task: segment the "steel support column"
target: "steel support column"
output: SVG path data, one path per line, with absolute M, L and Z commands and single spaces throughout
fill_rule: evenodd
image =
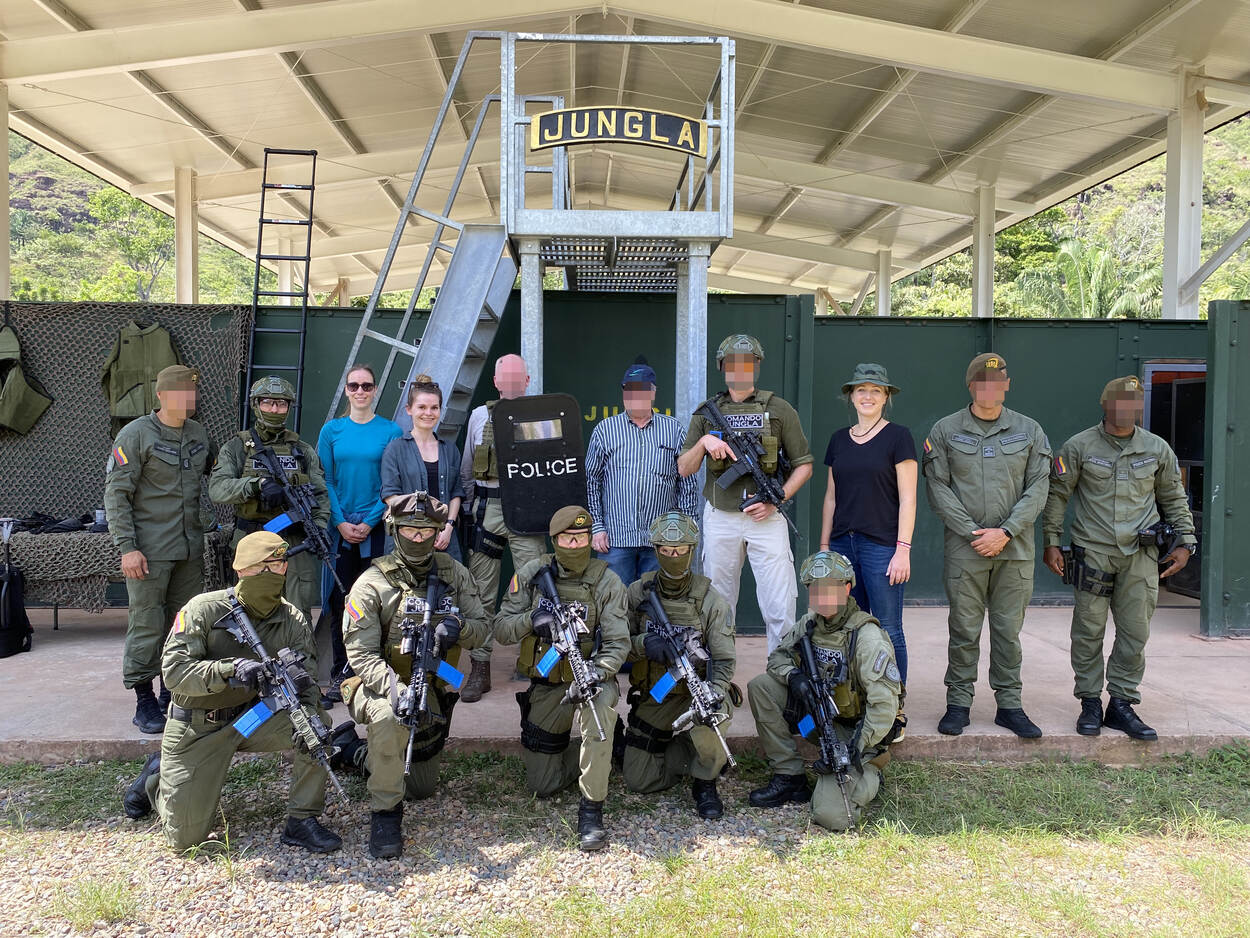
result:
M 530 377 L 528 394 L 543 394 L 543 331 L 544 327 L 543 306 L 543 278 L 538 239 L 520 239 L 519 248 L 521 259 L 521 354 L 527 365 Z
M 708 342 L 707 309 L 707 279 L 711 245 L 705 242 L 689 243 L 687 262 L 678 265 L 676 340 L 676 364 L 675 415 L 683 421 L 707 398 L 707 358 Z
M 193 168 L 180 166 L 174 169 L 175 281 L 175 301 L 181 304 L 193 304 L 198 302 L 198 214 L 195 187 L 196 174 Z
M 1167 319 L 1198 319 L 1198 292 L 1182 298 L 1180 286 L 1196 272 L 1200 265 L 1203 168 L 1203 115 L 1196 95 L 1190 94 L 1183 99 L 1179 108 L 1168 118 L 1167 141 L 1162 318 Z
M 877 253 L 876 298 L 877 316 L 886 317 L 891 316 L 892 252 L 888 249 L 881 249 Z
M 973 221 L 973 234 L 972 249 L 973 259 L 972 298 L 973 316 L 979 318 L 993 317 L 994 253 L 995 227 L 995 188 L 992 184 L 977 187 L 978 209 Z

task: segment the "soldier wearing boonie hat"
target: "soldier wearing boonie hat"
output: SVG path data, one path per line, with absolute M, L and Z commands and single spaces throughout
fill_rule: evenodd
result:
M 579 847 L 590 852 L 608 846 L 602 817 L 612 759 L 612 729 L 617 719 L 613 709 L 620 695 L 614 678 L 630 649 L 624 587 L 603 561 L 591 556 L 591 514 L 584 506 L 570 505 L 555 512 L 548 527 L 554 549 L 522 565 L 510 582 L 494 624 L 496 640 L 504 644 L 520 644 L 517 668 L 531 680 L 528 690 L 516 694 L 521 710 L 521 740 L 527 787 L 540 797 L 547 797 L 577 782 L 581 792 L 578 817 Z M 550 648 L 556 611 L 533 582 L 542 567 L 550 567 L 561 605 L 584 622 L 586 629 L 580 644 L 582 656 L 599 676 L 600 690 L 588 706 L 577 707 L 565 698 L 574 677 L 563 659 L 543 676 L 538 665 Z M 580 722 L 581 740 L 579 749 L 570 748 L 571 726 L 576 715 Z M 592 707 L 608 738 L 600 741 Z
M 975 356 L 965 370 L 965 380 L 972 398 L 972 404 L 936 422 L 923 445 L 923 463 L 928 501 L 945 526 L 944 579 L 949 605 L 948 626 L 947 709 L 937 728 L 946 735 L 959 735 L 968 724 L 978 670 L 981 631 L 988 611 L 990 638 L 989 680 L 997 701 L 996 723 L 1027 739 L 1042 733 L 1022 709 L 1020 672 L 1022 653 L 1019 635 L 1032 591 L 1035 552 L 1033 527 L 1046 499 L 1051 450 L 1046 434 L 1035 420 L 1002 406 L 1010 384 L 1005 358 L 994 351 Z
M 324 808 L 327 773 L 302 747 L 293 746 L 291 722 L 286 712 L 273 713 L 246 737 L 233 726 L 238 718 L 257 704 L 266 670 L 253 651 L 217 625 L 229 614 L 236 596 L 269 654 L 295 660 L 287 669 L 299 690 L 300 701 L 328 726 L 315 681 L 315 644 L 305 616 L 282 597 L 288 543 L 275 533 L 259 531 L 242 538 L 236 546 L 233 566 L 239 577 L 236 587 L 196 595 L 181 608 L 163 650 L 162 671 L 173 696 L 159 754 L 151 755 L 123 798 L 124 812 L 134 820 L 147 816 L 155 806 L 168 844 L 180 852 L 204 843 L 218 819 L 221 793 L 234 753 L 293 750 L 287 817 L 280 841 L 320 854 L 340 848 L 342 839 L 317 820 Z
M 1060 549 L 1066 505 L 1072 500 L 1072 543 L 1074 606 L 1071 628 L 1071 660 L 1075 678 L 1074 695 L 1082 702 L 1076 728 L 1081 735 L 1098 736 L 1102 725 L 1121 730 L 1136 740 L 1154 741 L 1158 734 L 1135 713 L 1145 666 L 1145 649 L 1161 577 L 1171 576 L 1184 567 L 1197 548 L 1194 523 L 1174 450 L 1161 438 L 1137 425 L 1144 411 L 1144 388 L 1138 376 L 1130 375 L 1108 381 L 1099 398 L 1104 414 L 1102 422 L 1071 437 L 1060 449 L 1051 466 L 1049 492 L 1043 515 L 1044 561 L 1053 572 L 1063 576 L 1064 560 Z M 1103 643 L 1109 611 L 1114 618 L 1115 640 L 1104 669 Z M 1156 533 L 1164 523 L 1172 526 L 1175 537 L 1166 543 Z M 1110 698 L 1104 715 L 1101 695 L 1105 686 Z
M 748 684 L 748 697 L 762 746 L 774 775 L 766 786 L 749 793 L 750 805 L 767 808 L 810 801 L 812 821 L 830 830 L 845 830 L 858 825 L 864 808 L 876 797 L 893 738 L 901 681 L 890 639 L 874 617 L 861 610 L 850 593 L 856 575 L 849 559 L 835 551 L 820 551 L 804 560 L 799 577 L 809 591 L 809 611 L 768 658 L 766 670 Z M 819 774 L 814 791 L 809 787 L 804 764 L 794 737 L 803 718 L 812 713 L 811 701 L 818 692 L 800 666 L 799 642 L 804 635 L 809 636 L 824 680 L 830 688 L 840 716 L 836 728 L 841 740 L 853 748 L 844 801 L 835 774 Z

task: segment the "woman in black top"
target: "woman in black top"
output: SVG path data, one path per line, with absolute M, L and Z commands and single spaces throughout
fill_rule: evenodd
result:
M 885 368 L 877 363 L 860 363 L 842 390 L 856 410 L 857 422 L 832 434 L 824 461 L 829 468 L 822 512 L 821 547 L 842 553 L 851 561 L 857 578 L 852 593 L 858 605 L 878 619 L 894 645 L 897 665 L 904 686 L 907 678 L 907 650 L 901 621 L 904 585 L 910 577 L 910 551 L 916 508 L 918 465 L 914 443 L 909 429 L 885 419 L 885 408 L 891 396 L 901 390 L 890 382 Z M 905 722 L 900 705 L 900 723 Z

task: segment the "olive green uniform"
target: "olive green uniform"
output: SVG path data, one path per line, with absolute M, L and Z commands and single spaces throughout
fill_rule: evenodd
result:
M 209 479 L 209 494 L 214 502 L 235 505 L 236 527 L 232 547 L 246 534 L 259 529 L 285 510 L 262 509 L 257 495 L 258 481 L 269 477 L 252 453 L 251 431 L 245 431 L 230 438 L 221 448 Z M 274 437 L 260 433 L 263 444 L 273 448 L 292 484 L 312 483 L 316 509 L 313 521 L 325 530 L 331 518 L 330 504 L 323 471 L 314 448 L 291 430 L 283 430 Z M 307 615 L 320 606 L 320 559 L 311 551 L 306 551 L 289 559 L 284 597 Z M 303 528 L 297 523 L 278 533 L 294 547 L 303 541 Z
M 672 732 L 673 721 L 691 707 L 692 697 L 684 680 L 672 688 L 662 702 L 656 703 L 649 693 L 668 667 L 646 657 L 644 645 L 647 617 L 640 607 L 647 597 L 648 586 L 659 574 L 651 570 L 629 586 L 626 597 L 632 641 L 628 723 L 623 769 L 626 787 L 633 791 L 652 792 L 667 789 L 687 775 L 707 782 L 717 779 L 727 760 L 715 729 L 698 724 L 677 735 Z M 737 666 L 732 611 L 707 578 L 693 573 L 688 588 L 681 596 L 671 598 L 655 593 L 674 626 L 695 628 L 711 661 L 694 663 L 697 671 L 724 699 L 723 710 L 732 717 L 730 686 Z M 728 730 L 729 720 L 719 725 L 722 733 Z
M 1071 657 L 1077 698 L 1098 698 L 1102 694 L 1104 675 L 1103 646 L 1109 610 L 1115 618 L 1115 641 L 1106 665 L 1106 685 L 1111 696 L 1139 704 L 1139 685 L 1145 670 L 1145 648 L 1159 588 L 1158 548 L 1138 545 L 1138 532 L 1160 521 L 1159 507 L 1180 536 L 1179 545 L 1195 547 L 1194 525 L 1174 452 L 1163 439 L 1138 426 L 1130 437 L 1113 437 L 1099 424 L 1075 435 L 1062 445 L 1051 466 L 1049 493 L 1042 520 L 1045 547 L 1060 546 L 1066 507 L 1072 500 L 1072 542 L 1085 550 L 1085 564 L 1098 571 L 1115 575 L 1110 597 L 1075 588 L 1071 636 Z
M 181 428 L 167 427 L 154 412 L 129 423 L 118 433 L 108 465 L 105 488 L 105 507 L 114 544 L 124 554 L 139 549 L 148 562 L 148 575 L 142 579 L 127 578 L 128 622 L 123 657 L 123 675 L 126 688 L 152 681 L 161 672 L 161 650 L 175 613 L 203 588 L 203 523 L 200 507 L 201 484 L 217 453 L 200 422 L 188 419 Z
M 1034 523 L 1045 503 L 1051 448 L 1039 423 L 1004 406 L 996 421 L 979 421 L 967 407 L 936 422 L 925 442 L 923 460 L 929 504 L 945 525 L 944 581 L 950 607 L 948 661 L 945 680 L 948 706 L 971 707 L 978 668 L 981 630 L 988 610 L 990 637 L 989 681 L 1000 709 L 1021 708 L 1021 649 L 1019 635 L 1032 590 L 1035 556 Z M 1001 527 L 1012 536 L 1000 553 L 992 558 L 981 557 L 972 547 L 974 529 Z
M 309 754 L 293 746 L 291 721 L 285 713 L 277 712 L 245 739 L 232 723 L 259 700 L 251 688 L 229 686 L 236 658 L 257 658 L 250 649 L 233 638 L 226 629 L 213 627 L 230 609 L 227 589 L 195 596 L 183 607 L 165 645 L 162 662 L 163 679 L 172 693 L 173 706 L 162 737 L 160 770 L 147 780 L 147 798 L 158 809 L 167 842 L 180 851 L 204 842 L 218 817 L 220 794 L 234 753 L 294 750 L 287 815 L 296 819 L 319 816 L 324 806 L 327 773 Z M 292 605 L 284 600 L 270 616 L 252 622 L 267 651 L 274 656 L 284 647 L 308 656 L 303 665 L 311 675 L 316 673 L 315 648 L 306 618 Z M 317 710 L 318 717 L 328 726 L 328 719 L 318 706 L 319 692 L 315 684 L 301 693 L 301 702 Z M 190 711 L 190 721 L 178 718 L 179 708 Z
M 398 721 L 393 707 L 411 678 L 412 657 L 399 654 L 404 604 L 409 597 L 425 601 L 429 577 L 416 575 L 395 552 L 377 560 L 354 582 L 345 604 L 344 641 L 349 662 L 356 675 L 343 683 L 343 697 L 353 720 L 367 725 L 368 753 L 365 758 L 372 811 L 388 811 L 408 798 L 429 798 L 437 786 L 441 752 L 449 732 L 451 715 L 459 696 L 442 681 L 434 678 L 429 699 L 430 710 L 447 719 L 418 729 L 409 776 L 404 777 L 404 760 L 411 729 Z M 433 568 L 446 589 L 430 620 L 435 626 L 456 606 L 463 625 L 458 644 L 443 655 L 454 667 L 461 660 L 461 649 L 473 649 L 488 634 L 488 621 L 467 570 L 444 552 L 433 554 Z
M 556 587 L 562 603 L 578 603 L 585 607 L 584 619 L 593 638 L 582 642 L 582 653 L 587 662 L 607 676 L 591 705 L 579 708 L 561 702 L 573 678 L 566 662 L 562 662 L 543 679 L 536 666 L 550 646 L 532 632 L 531 615 L 546 599 L 530 583 L 540 567 L 551 563 L 553 555 L 547 553 L 523 565 L 512 582 L 494 622 L 496 638 L 504 644 L 521 644 L 517 667 L 532 680 L 529 690 L 516 694 L 521 710 L 521 739 L 528 787 L 540 796 L 551 796 L 579 778 L 582 795 L 591 802 L 601 802 L 606 798 L 611 761 L 612 732 L 619 693 L 615 677 L 631 648 L 625 601 L 625 587 L 599 558 L 591 558 L 581 576 L 568 576 L 557 564 Z M 568 746 L 575 712 L 580 716 L 581 745 L 577 752 Z M 607 739 L 600 742 L 591 707 L 598 715 Z
M 845 661 L 847 679 L 836 686 L 833 697 L 839 713 L 835 726 L 840 738 L 852 748 L 852 763 L 846 785 L 853 817 L 848 819 L 845 803 L 835 775 L 820 775 L 811 800 L 812 820 L 829 830 L 844 830 L 859 823 L 864 808 L 877 796 L 881 779 L 880 767 L 888 762 L 888 747 L 882 743 L 894 725 L 900 693 L 900 676 L 895 664 L 893 644 L 876 619 L 861 610 L 850 596 L 846 608 L 833 620 L 809 611 L 768 657 L 766 670 L 748 684 L 748 698 L 762 746 L 774 773 L 790 776 L 803 776 L 805 768 L 794 737 L 798 722 L 807 715 L 804 703 L 790 699 L 788 684 L 790 674 L 799 667 L 799 641 L 810 624 L 814 625 L 812 640 L 819 665 L 826 678 Z

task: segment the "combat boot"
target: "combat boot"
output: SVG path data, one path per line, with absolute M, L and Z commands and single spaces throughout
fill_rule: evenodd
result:
M 341 837 L 320 823 L 317 817 L 310 817 L 299 819 L 288 817 L 280 840 L 284 844 L 303 847 L 310 852 L 324 854 L 338 850 L 342 845 Z
M 461 692 L 461 702 L 470 703 L 479 701 L 483 695 L 491 690 L 490 661 L 472 660 L 470 674 Z
M 999 708 L 996 713 L 995 724 L 1010 730 L 1019 737 L 1029 739 L 1042 737 L 1042 730 L 1030 720 L 1021 708 Z
M 591 801 L 582 796 L 579 806 L 577 830 L 579 837 L 579 849 L 585 852 L 593 852 L 607 847 L 608 843 L 607 833 L 603 825 L 603 801 Z
M 137 701 L 136 710 L 132 722 L 143 733 L 151 735 L 157 735 L 162 733 L 165 727 L 165 716 L 161 711 L 150 680 L 134 686 Z
M 754 807 L 767 808 L 779 807 L 788 803 L 804 803 L 810 801 L 811 791 L 805 774 L 793 776 L 778 774 L 774 774 L 768 784 L 762 788 L 751 791 L 748 798 L 749 804 Z
M 938 724 L 938 730 L 941 734 L 953 736 L 961 735 L 964 728 L 970 724 L 970 708 L 952 705 L 948 705 L 945 713 Z
M 402 828 L 403 804 L 402 800 L 394 808 L 384 811 L 372 811 L 371 818 L 369 849 L 370 855 L 375 858 L 396 858 L 402 855 Z
M 717 790 L 717 784 L 715 780 L 707 780 L 693 779 L 692 784 L 692 794 L 695 804 L 696 812 L 700 818 L 707 820 L 720 819 L 724 813 L 724 806 Z
M 1141 741 L 1156 741 L 1158 737 L 1156 731 L 1141 720 L 1136 713 L 1130 701 L 1126 699 L 1111 696 L 1103 721 L 1103 725 L 1123 731 L 1132 738 Z
M 152 805 L 147 793 L 147 785 L 149 777 L 160 772 L 160 752 L 148 756 L 138 777 L 131 783 L 123 797 L 123 807 L 125 815 L 134 820 L 139 820 L 148 815 L 152 809 Z
M 355 723 L 350 720 L 337 726 L 332 730 L 331 743 L 338 750 L 330 758 L 330 767 L 335 770 L 362 771 L 364 752 L 367 752 L 367 743 L 358 736 Z
M 1100 730 L 1103 720 L 1103 708 L 1100 698 L 1081 698 L 1081 711 L 1076 723 L 1076 730 L 1080 735 L 1089 736 L 1100 736 Z

